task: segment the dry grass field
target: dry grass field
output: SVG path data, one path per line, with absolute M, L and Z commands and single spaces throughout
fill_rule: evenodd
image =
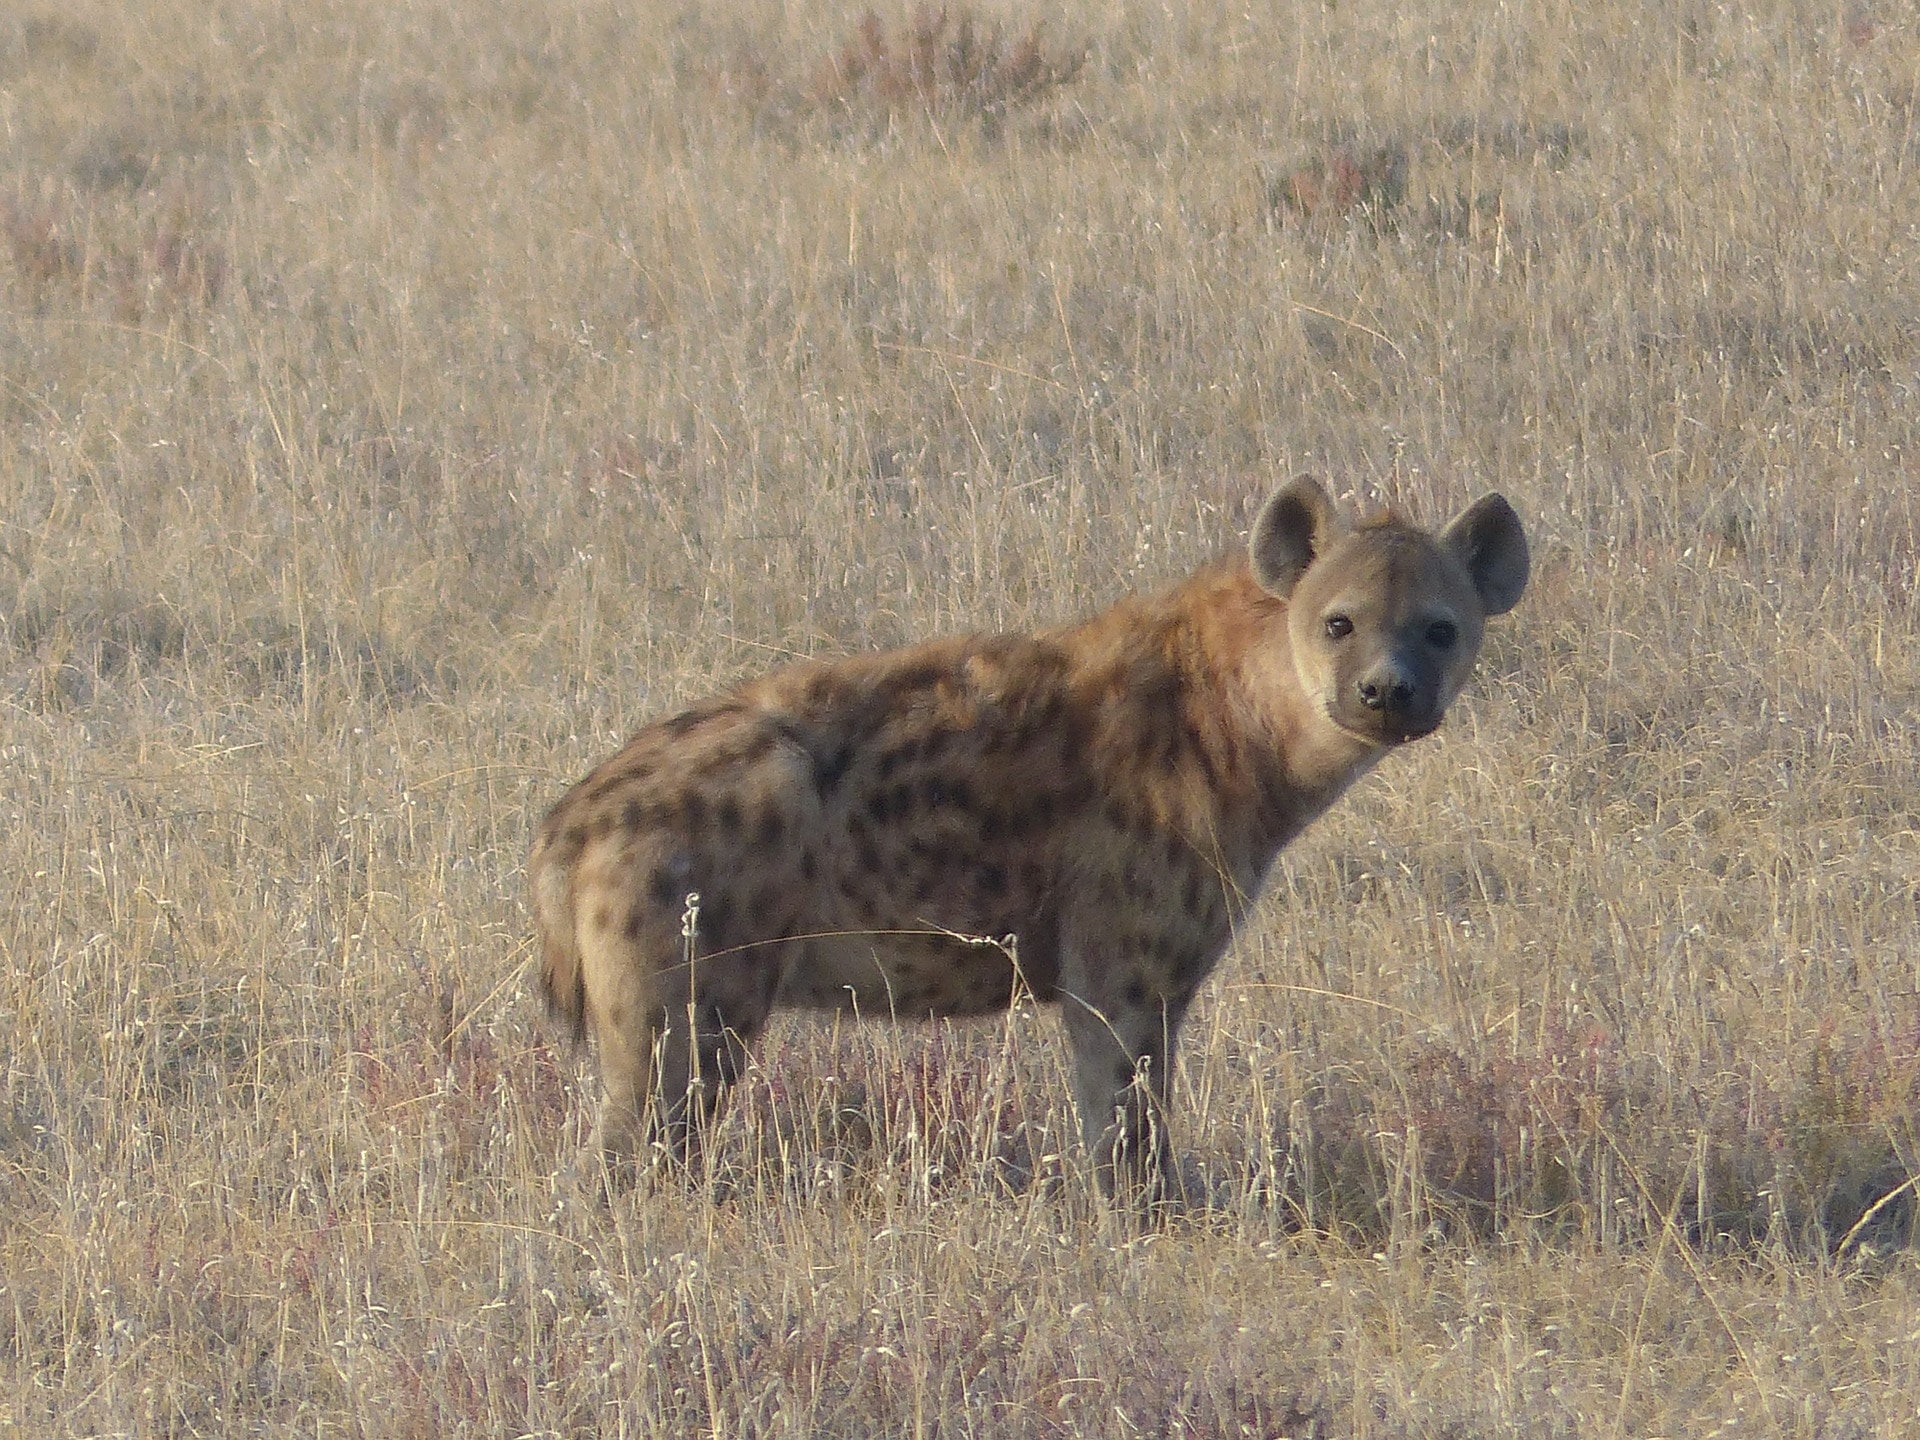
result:
M 0 10 L 0 1426 L 4 1436 L 1909 1436 L 1920 1416 L 1920 314 L 1920 23 L 1897 0 L 1105 4 L 956 8 L 505 0 L 18 0 Z M 1091 1198 L 1052 1014 L 920 1029 L 788 1021 L 769 1039 L 702 1172 L 601 1206 L 561 1179 L 592 1121 L 590 1075 L 532 999 L 523 860 L 543 809 L 634 726 L 783 659 L 1075 617 L 1241 541 L 1255 501 L 1296 470 L 1431 521 L 1498 487 L 1530 524 L 1536 579 L 1442 736 L 1388 762 L 1280 864 L 1257 924 L 1209 984 L 1181 1054 L 1176 1144 L 1201 1204 L 1167 1229 L 1137 1235 Z

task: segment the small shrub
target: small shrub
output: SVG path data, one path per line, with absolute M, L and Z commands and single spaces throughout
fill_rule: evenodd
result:
M 0 237 L 18 277 L 30 289 L 39 290 L 81 272 L 85 258 L 71 205 L 59 203 L 50 188 L 43 187 L 37 196 L 23 192 L 0 198 Z
M 889 112 L 912 109 L 995 115 L 1035 100 L 1075 79 L 1085 60 L 1084 52 L 1052 50 L 1046 42 L 1044 22 L 1037 21 L 1020 36 L 1011 36 L 996 23 L 977 19 L 968 9 L 920 8 L 901 29 L 891 33 L 872 10 L 863 16 L 854 35 L 826 63 L 812 90 L 817 102 Z
M 1303 219 L 1338 218 L 1359 214 L 1381 228 L 1405 201 L 1409 160 L 1406 148 L 1392 141 L 1363 150 L 1347 144 L 1304 157 L 1268 181 L 1268 202 L 1275 212 Z
M 49 181 L 0 198 L 0 253 L 10 264 L 31 304 L 42 307 L 76 295 L 85 303 L 105 305 L 119 321 L 134 323 L 150 317 L 201 311 L 218 302 L 227 284 L 229 264 L 225 247 L 209 235 L 209 216 L 184 187 L 169 187 L 133 203 L 96 199 Z

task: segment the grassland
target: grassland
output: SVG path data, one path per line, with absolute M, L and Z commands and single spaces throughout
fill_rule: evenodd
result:
M 23 1436 L 1910 1435 L 1920 1423 L 1920 1264 L 1912 1247 L 1920 1078 L 1920 28 L 1898 3 L 1092 4 L 935 17 L 852 7 L 449 0 L 23 0 L 0 17 L 0 1433 Z M 531 1001 L 521 864 L 542 808 L 633 726 L 780 659 L 1071 617 L 1239 542 L 1253 499 L 1296 469 L 1430 520 L 1497 486 L 1532 526 L 1537 579 L 1443 737 L 1385 767 L 1281 865 L 1258 922 L 1209 987 L 1178 1074 L 1181 1153 L 1205 1204 L 1165 1232 L 1132 1236 L 1087 1197 L 1051 1015 L 945 1029 L 787 1027 L 771 1038 L 701 1177 L 598 1208 L 559 1182 L 590 1121 L 590 1086 Z

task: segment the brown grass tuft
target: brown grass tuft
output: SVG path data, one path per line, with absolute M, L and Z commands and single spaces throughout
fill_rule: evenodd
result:
M 904 109 L 995 115 L 1034 101 L 1075 79 L 1085 62 L 1085 53 L 1054 48 L 1047 42 L 1045 21 L 1036 21 L 1022 33 L 1011 33 L 997 22 L 982 20 L 968 7 L 922 6 L 891 34 L 879 16 L 870 10 L 860 18 L 855 32 L 824 65 L 811 90 L 817 103 L 889 111 Z
M 1407 149 L 1392 141 L 1362 149 L 1344 145 L 1305 157 L 1271 179 L 1267 187 L 1272 206 L 1301 218 L 1339 218 L 1358 214 L 1377 228 L 1385 227 L 1406 198 L 1409 161 Z
M 10 263 L 28 304 L 40 309 L 68 301 L 103 308 L 117 320 L 131 324 L 155 316 L 190 314 L 217 304 L 228 280 L 229 262 L 225 244 L 211 233 L 212 218 L 184 185 L 172 185 L 132 201 L 96 195 L 44 179 L 36 186 L 20 185 L 12 195 L 0 196 L 0 251 Z

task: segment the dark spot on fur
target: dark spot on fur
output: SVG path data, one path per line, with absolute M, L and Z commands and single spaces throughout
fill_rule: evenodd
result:
M 879 851 L 871 831 L 857 820 L 849 826 L 849 838 L 854 849 L 856 861 L 861 871 L 868 876 L 874 874 L 880 867 Z
M 1183 912 L 1190 917 L 1199 918 L 1205 914 L 1207 909 L 1203 878 L 1198 872 L 1187 875 L 1183 892 Z
M 1202 746 L 1196 748 L 1194 752 L 1201 770 L 1203 782 L 1211 793 L 1218 795 L 1225 786 L 1217 763 L 1210 748 Z
M 680 739 L 711 721 L 740 713 L 742 708 L 737 702 L 730 701 L 700 707 L 683 713 L 663 722 L 661 727 L 671 738 Z
M 742 744 L 735 757 L 735 762 L 742 767 L 751 767 L 761 761 L 773 747 L 776 742 L 775 733 L 767 729 L 756 729 Z
M 803 880 L 811 884 L 818 880 L 818 865 L 815 855 L 810 851 L 802 850 L 799 859 L 799 870 Z
M 1004 896 L 1007 890 L 1007 874 L 1003 865 L 990 862 L 979 865 L 976 875 L 977 884 L 983 894 L 992 898 L 998 898 Z
M 728 838 L 738 838 L 743 827 L 743 814 L 738 800 L 730 795 L 722 799 L 717 809 L 717 819 L 721 833 Z
M 612 919 L 610 907 L 602 903 L 593 910 L 592 923 L 595 928 L 603 931 L 610 928 Z
M 1140 759 L 1144 767 L 1158 770 L 1168 775 L 1176 769 L 1182 754 L 1182 743 L 1176 730 L 1171 724 L 1158 724 L 1142 734 Z
M 656 866 L 650 877 L 648 888 L 649 897 L 657 904 L 664 907 L 679 903 L 682 897 L 680 886 L 676 878 L 666 866 Z
M 1047 791 L 1037 791 L 1017 813 L 1016 828 L 1023 833 L 1049 828 L 1055 819 L 1055 798 Z
M 922 801 L 929 808 L 951 807 L 965 810 L 973 808 L 975 798 L 970 786 L 961 780 L 950 780 L 937 775 L 924 778 L 920 786 Z
M 680 809 L 683 822 L 689 835 L 696 833 L 705 828 L 708 807 L 705 798 L 697 792 L 689 791 L 680 798 Z
M 1145 1004 L 1148 993 L 1147 987 L 1141 978 L 1135 977 L 1128 982 L 1123 991 L 1123 1000 L 1130 1006 L 1137 1008 Z
M 625 926 L 625 932 L 629 940 L 637 942 L 642 938 L 646 924 L 646 912 L 637 908 L 629 913 Z
M 1276 833 L 1292 828 L 1297 801 L 1287 781 L 1284 771 L 1276 766 L 1259 773 L 1256 821 L 1260 828 L 1270 833 Z
M 578 822 L 566 828 L 562 839 L 567 849 L 576 854 L 583 848 L 588 838 L 587 830 Z
M 849 742 L 843 742 L 825 756 L 815 756 L 814 761 L 815 783 L 822 796 L 830 794 L 838 785 L 852 765 L 856 755 L 855 747 Z
M 760 847 L 771 848 L 777 845 L 784 834 L 786 821 L 783 812 L 775 805 L 769 804 L 759 812 L 754 829 L 754 841 Z
M 908 690 L 923 690 L 933 688 L 953 675 L 952 666 L 946 661 L 928 658 L 910 662 L 892 671 L 889 677 L 889 686 L 896 693 Z
M 639 801 L 631 799 L 624 803 L 621 810 L 621 826 L 629 832 L 636 832 L 646 827 L 645 810 Z

